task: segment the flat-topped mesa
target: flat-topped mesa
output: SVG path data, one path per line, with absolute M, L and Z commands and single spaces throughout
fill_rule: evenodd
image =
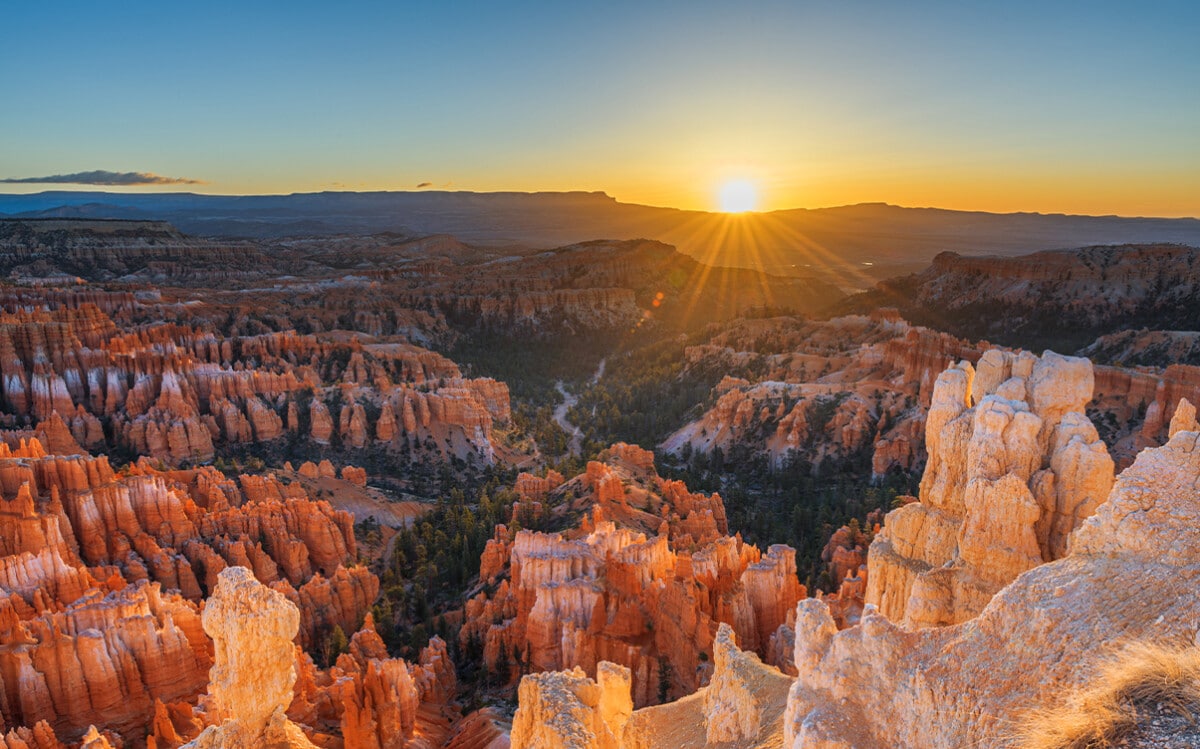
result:
M 1046 352 L 1043 356 L 992 350 L 981 356 L 977 368 L 964 361 L 939 376 L 928 415 L 926 441 L 930 456 L 920 486 L 921 501 L 892 511 L 869 549 L 866 600 L 891 620 L 919 627 L 959 623 L 977 615 L 996 592 L 1029 568 L 1065 556 L 1071 534 L 1094 511 L 1112 487 L 1115 466 L 1084 410 L 1094 388 L 1090 361 Z
M 951 749 L 957 747 L 1010 745 L 1027 712 L 1057 708 L 1066 696 L 1093 684 L 1116 643 L 1146 641 L 1161 643 L 1194 641 L 1200 597 L 1200 537 L 1195 532 L 1200 516 L 1195 487 L 1200 477 L 1200 434 L 1188 408 L 1182 405 L 1175 422 L 1178 429 L 1165 446 L 1142 451 L 1134 463 L 1117 477 L 1105 501 L 1074 531 L 1065 557 L 1029 569 L 997 593 L 978 616 L 953 627 L 906 629 L 878 614 L 867 612 L 858 626 L 838 632 L 825 603 L 812 599 L 800 602 L 796 613 L 795 662 L 799 675 L 788 698 L 784 747 L 854 747 L 858 749 Z
M 285 711 L 292 701 L 296 678 L 294 641 L 300 625 L 300 611 L 281 595 L 258 582 L 251 571 L 242 567 L 229 567 L 221 573 L 216 590 L 206 603 L 202 619 L 205 632 L 214 640 L 215 656 L 208 690 L 210 719 L 216 722 L 185 747 L 193 749 L 249 749 L 266 746 L 301 749 L 315 748 L 300 728 L 286 717 Z

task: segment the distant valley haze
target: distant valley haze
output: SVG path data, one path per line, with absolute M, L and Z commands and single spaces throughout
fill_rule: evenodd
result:
M 800 209 L 734 214 L 672 209 L 619 202 L 604 193 L 580 192 L 538 193 L 503 192 L 483 193 L 426 190 L 401 192 L 332 192 L 284 195 L 229 196 L 180 193 L 47 192 L 0 196 L 0 214 L 22 218 L 59 217 L 167 220 L 187 233 L 203 236 L 258 239 L 394 232 L 409 236 L 448 234 L 468 243 L 529 248 L 552 248 L 594 239 L 653 239 L 668 243 L 709 265 L 750 268 L 778 275 L 819 276 L 848 290 L 870 287 L 880 279 L 921 270 L 939 253 L 1018 255 L 1040 250 L 1137 242 L 1200 243 L 1200 220 L 952 211 L 933 208 L 909 208 L 877 203 L 808 210 Z

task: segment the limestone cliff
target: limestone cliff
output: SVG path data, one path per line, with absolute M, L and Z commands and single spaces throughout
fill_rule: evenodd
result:
M 260 747 L 316 749 L 299 727 L 286 718 L 285 710 L 292 700 L 296 677 L 293 640 L 299 628 L 299 611 L 281 595 L 265 587 L 245 567 L 229 567 L 221 573 L 216 589 L 206 603 L 203 618 L 204 631 L 213 639 L 215 656 L 208 687 L 208 719 L 214 723 L 186 746 L 190 749 L 253 749 Z
M 891 620 L 913 626 L 935 626 L 962 622 L 978 614 L 994 594 L 1022 572 L 1065 555 L 1070 534 L 1102 502 L 1112 484 L 1114 467 L 1106 448 L 1082 410 L 1092 397 L 1093 377 L 1090 361 L 1047 353 L 1043 357 L 992 350 L 981 356 L 977 369 L 965 361 L 943 373 L 937 380 L 926 426 L 929 458 L 921 484 L 921 501 L 908 504 L 890 513 L 869 551 L 866 600 Z
M 789 698 L 785 743 L 788 748 L 830 747 L 935 749 L 968 746 L 1002 746 L 1014 737 L 1023 711 L 1054 705 L 1061 696 L 1089 682 L 1107 652 L 1125 640 L 1191 641 L 1195 633 L 1200 550 L 1194 529 L 1200 518 L 1193 487 L 1200 475 L 1200 433 L 1183 428 L 1163 447 L 1144 451 L 1116 480 L 1111 491 L 1091 516 L 1078 524 L 1062 558 L 1033 566 L 1000 590 L 976 617 L 954 627 L 910 629 L 879 613 L 867 614 L 859 626 L 838 633 L 823 602 L 801 601 L 796 614 L 795 660 L 799 676 Z M 1057 380 L 1034 379 L 1030 404 L 1036 413 L 1046 403 L 1039 391 Z M 947 390 L 965 397 L 964 369 L 948 380 Z M 1074 488 L 1072 474 L 1063 474 L 1064 488 Z M 1179 426 L 1195 427 L 1185 414 Z M 1033 530 L 1029 550 L 1036 548 L 1037 533 Z M 1055 385 L 1051 393 L 1070 392 Z

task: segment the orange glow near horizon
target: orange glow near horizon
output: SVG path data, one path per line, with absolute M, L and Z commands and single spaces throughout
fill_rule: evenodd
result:
M 1020 212 L 1163 217 L 1200 217 L 1200 173 L 1180 168 L 1176 172 L 1092 169 L 1084 174 L 1047 174 L 1034 171 L 992 174 L 985 178 L 970 172 L 938 173 L 909 169 L 884 176 L 851 161 L 839 170 L 831 164 L 773 165 L 769 169 L 753 164 L 734 172 L 721 165 L 699 165 L 681 157 L 666 168 L 649 172 L 612 166 L 563 176 L 550 173 L 457 176 L 427 189 L 480 192 L 599 191 L 623 203 L 714 213 L 769 212 L 781 210 L 826 208 L 865 203 L 888 203 L 896 206 L 1004 213 Z M 368 169 L 356 180 L 337 181 L 264 174 L 245 179 L 209 179 L 205 185 L 150 185 L 137 187 L 52 184 L 0 184 L 0 193 L 12 194 L 59 190 L 101 191 L 110 193 L 183 192 L 218 195 L 261 195 L 337 191 L 411 191 L 424 174 L 398 178 L 393 170 Z M 724 192 L 739 182 L 748 182 L 755 194 L 754 204 L 732 211 L 724 201 Z M 192 174 L 193 170 L 168 166 L 158 170 Z

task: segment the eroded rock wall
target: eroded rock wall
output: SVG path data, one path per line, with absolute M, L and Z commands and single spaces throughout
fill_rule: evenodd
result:
M 929 458 L 921 483 L 921 499 L 890 512 L 869 551 L 866 600 L 891 620 L 913 626 L 937 626 L 962 622 L 978 614 L 994 594 L 1022 572 L 1066 555 L 1070 533 L 1102 503 L 1112 485 L 1114 465 L 1096 430 L 1083 412 L 1094 391 L 1091 362 L 1048 352 L 1042 357 L 992 350 L 981 356 L 977 369 L 965 361 L 943 373 L 937 380 L 926 426 Z

